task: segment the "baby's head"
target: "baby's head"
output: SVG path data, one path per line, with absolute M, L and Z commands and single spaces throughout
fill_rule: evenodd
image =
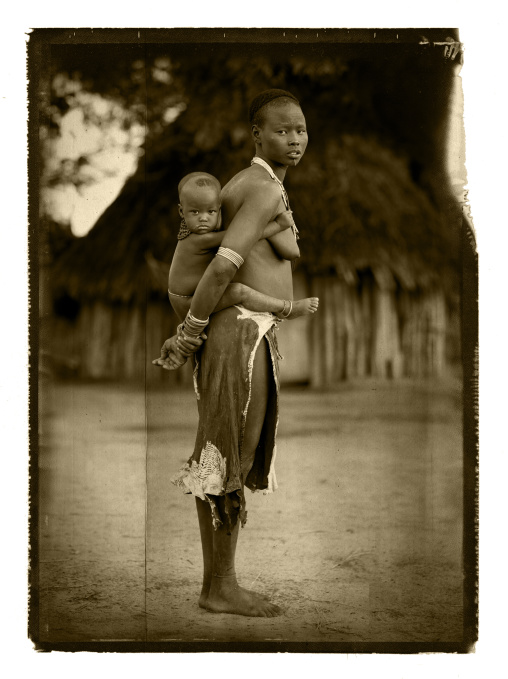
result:
M 185 176 L 178 185 L 179 203 L 179 213 L 191 233 L 202 234 L 219 230 L 221 225 L 220 200 L 221 187 L 219 181 L 213 176 L 204 172 L 194 172 Z

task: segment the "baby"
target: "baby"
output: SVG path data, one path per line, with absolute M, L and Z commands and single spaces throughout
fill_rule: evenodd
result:
M 220 246 L 226 232 L 221 230 L 221 206 L 220 199 L 221 187 L 219 181 L 211 175 L 203 172 L 194 172 L 184 177 L 178 185 L 179 201 L 179 212 L 182 219 L 177 245 L 170 269 L 168 283 L 168 292 L 172 305 L 179 315 L 185 315 L 184 303 L 189 304 L 201 278 Z M 259 292 L 241 283 L 233 282 L 226 289 L 214 312 L 239 304 L 252 311 L 271 312 L 281 319 L 291 319 L 314 313 L 318 307 L 318 298 L 307 298 L 295 301 L 278 299 Z M 291 211 L 287 210 L 277 215 L 276 219 L 265 227 L 262 238 L 269 239 L 294 225 Z M 187 359 L 182 356 L 181 366 Z M 276 244 L 272 245 L 277 252 Z

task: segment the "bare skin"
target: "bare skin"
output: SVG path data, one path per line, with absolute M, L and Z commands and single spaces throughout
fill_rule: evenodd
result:
M 269 602 L 268 597 L 255 591 L 241 587 L 237 580 L 234 565 L 239 528 L 239 521 L 229 536 L 224 526 L 214 529 L 209 504 L 196 497 L 196 506 L 200 530 L 203 558 L 203 582 L 198 602 L 199 606 L 215 613 L 229 613 L 257 617 L 273 617 L 283 613 L 279 607 Z M 269 351 L 266 342 L 262 342 L 256 354 L 253 366 L 251 393 L 251 402 L 247 416 L 244 435 L 242 457 L 242 475 L 246 479 L 254 461 L 255 452 L 265 418 L 271 369 Z M 187 300 L 177 300 L 175 309 L 179 318 L 184 318 L 190 305 Z
M 264 294 L 284 299 L 292 299 L 292 278 L 290 262 L 281 258 L 266 240 L 260 240 L 264 229 L 284 208 L 279 188 L 262 167 L 256 165 L 239 172 L 222 190 L 222 214 L 227 232 L 221 244 L 237 253 L 246 261 L 239 271 L 229 260 L 216 256 L 209 264 L 198 285 L 191 302 L 190 311 L 197 319 L 206 319 L 215 310 L 232 279 Z M 200 602 L 208 610 L 215 613 L 228 613 L 257 617 L 272 617 L 282 614 L 281 609 L 260 596 L 240 587 L 236 579 L 235 560 L 239 520 L 229 534 L 224 526 L 213 529 L 210 510 L 198 499 L 198 515 L 203 551 L 204 576 Z M 307 146 L 307 136 L 303 114 L 299 106 L 290 102 L 267 112 L 262 126 L 253 125 L 252 131 L 257 155 L 270 164 L 277 177 L 283 181 L 288 167 L 297 165 Z M 266 342 L 261 342 L 254 360 L 251 397 L 247 418 L 241 456 L 243 479 L 251 467 L 265 418 L 272 372 Z M 155 364 L 170 369 L 177 341 L 174 337 L 166 341 Z M 181 349 L 189 354 L 196 351 L 204 339 L 185 336 L 180 342 Z M 186 313 L 189 304 L 173 305 L 178 315 Z M 282 241 L 289 237 L 294 241 L 293 235 L 286 230 L 274 237 Z
M 293 320 L 299 317 L 310 315 L 318 310 L 319 298 L 314 297 L 297 300 L 291 302 L 275 298 L 255 290 L 241 283 L 233 282 L 227 288 L 214 310 L 215 313 L 234 305 L 241 305 L 252 311 L 267 312 L 272 312 L 280 318 L 286 320 Z M 190 353 L 184 350 L 178 340 L 171 358 L 170 369 L 177 369 L 185 364 Z M 171 303 L 180 318 L 184 318 L 191 305 L 191 301 L 172 296 Z M 159 359 L 155 359 L 152 364 L 168 367 L 165 362 L 159 363 Z
M 196 506 L 198 514 L 200 528 L 203 556 L 203 580 L 201 592 L 198 603 L 201 608 L 207 608 L 207 603 L 213 572 L 213 528 L 210 508 L 207 502 L 202 501 L 200 498 L 196 498 Z M 240 589 L 253 596 L 268 600 L 268 597 L 260 593 L 239 586 Z
M 199 605 L 209 611 L 216 613 L 229 613 L 257 617 L 275 617 L 282 613 L 281 609 L 256 592 L 240 587 L 237 580 L 234 560 L 239 529 L 239 521 L 229 535 L 222 525 L 215 531 L 212 524 L 211 513 L 207 503 L 196 499 L 203 551 L 204 571 L 203 582 Z M 242 454 L 242 472 L 245 479 L 253 464 L 255 452 L 264 421 L 268 398 L 268 387 L 271 367 L 267 344 L 263 341 L 256 354 L 253 368 L 251 402 L 247 417 Z

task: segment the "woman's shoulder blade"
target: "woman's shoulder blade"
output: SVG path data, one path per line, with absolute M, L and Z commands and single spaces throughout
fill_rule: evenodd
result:
M 249 196 L 262 193 L 265 199 L 277 199 L 280 195 L 280 189 L 270 177 L 264 172 L 259 172 L 259 167 L 256 166 L 245 169 L 236 174 L 224 187 L 222 191 L 222 196 L 223 200 L 229 198 L 244 199 Z

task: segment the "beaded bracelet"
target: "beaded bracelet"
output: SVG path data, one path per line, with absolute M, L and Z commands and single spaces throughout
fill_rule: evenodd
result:
M 237 253 L 229 248 L 225 248 L 221 246 L 218 249 L 216 256 L 221 256 L 227 259 L 233 263 L 238 269 L 243 265 L 244 259 Z

